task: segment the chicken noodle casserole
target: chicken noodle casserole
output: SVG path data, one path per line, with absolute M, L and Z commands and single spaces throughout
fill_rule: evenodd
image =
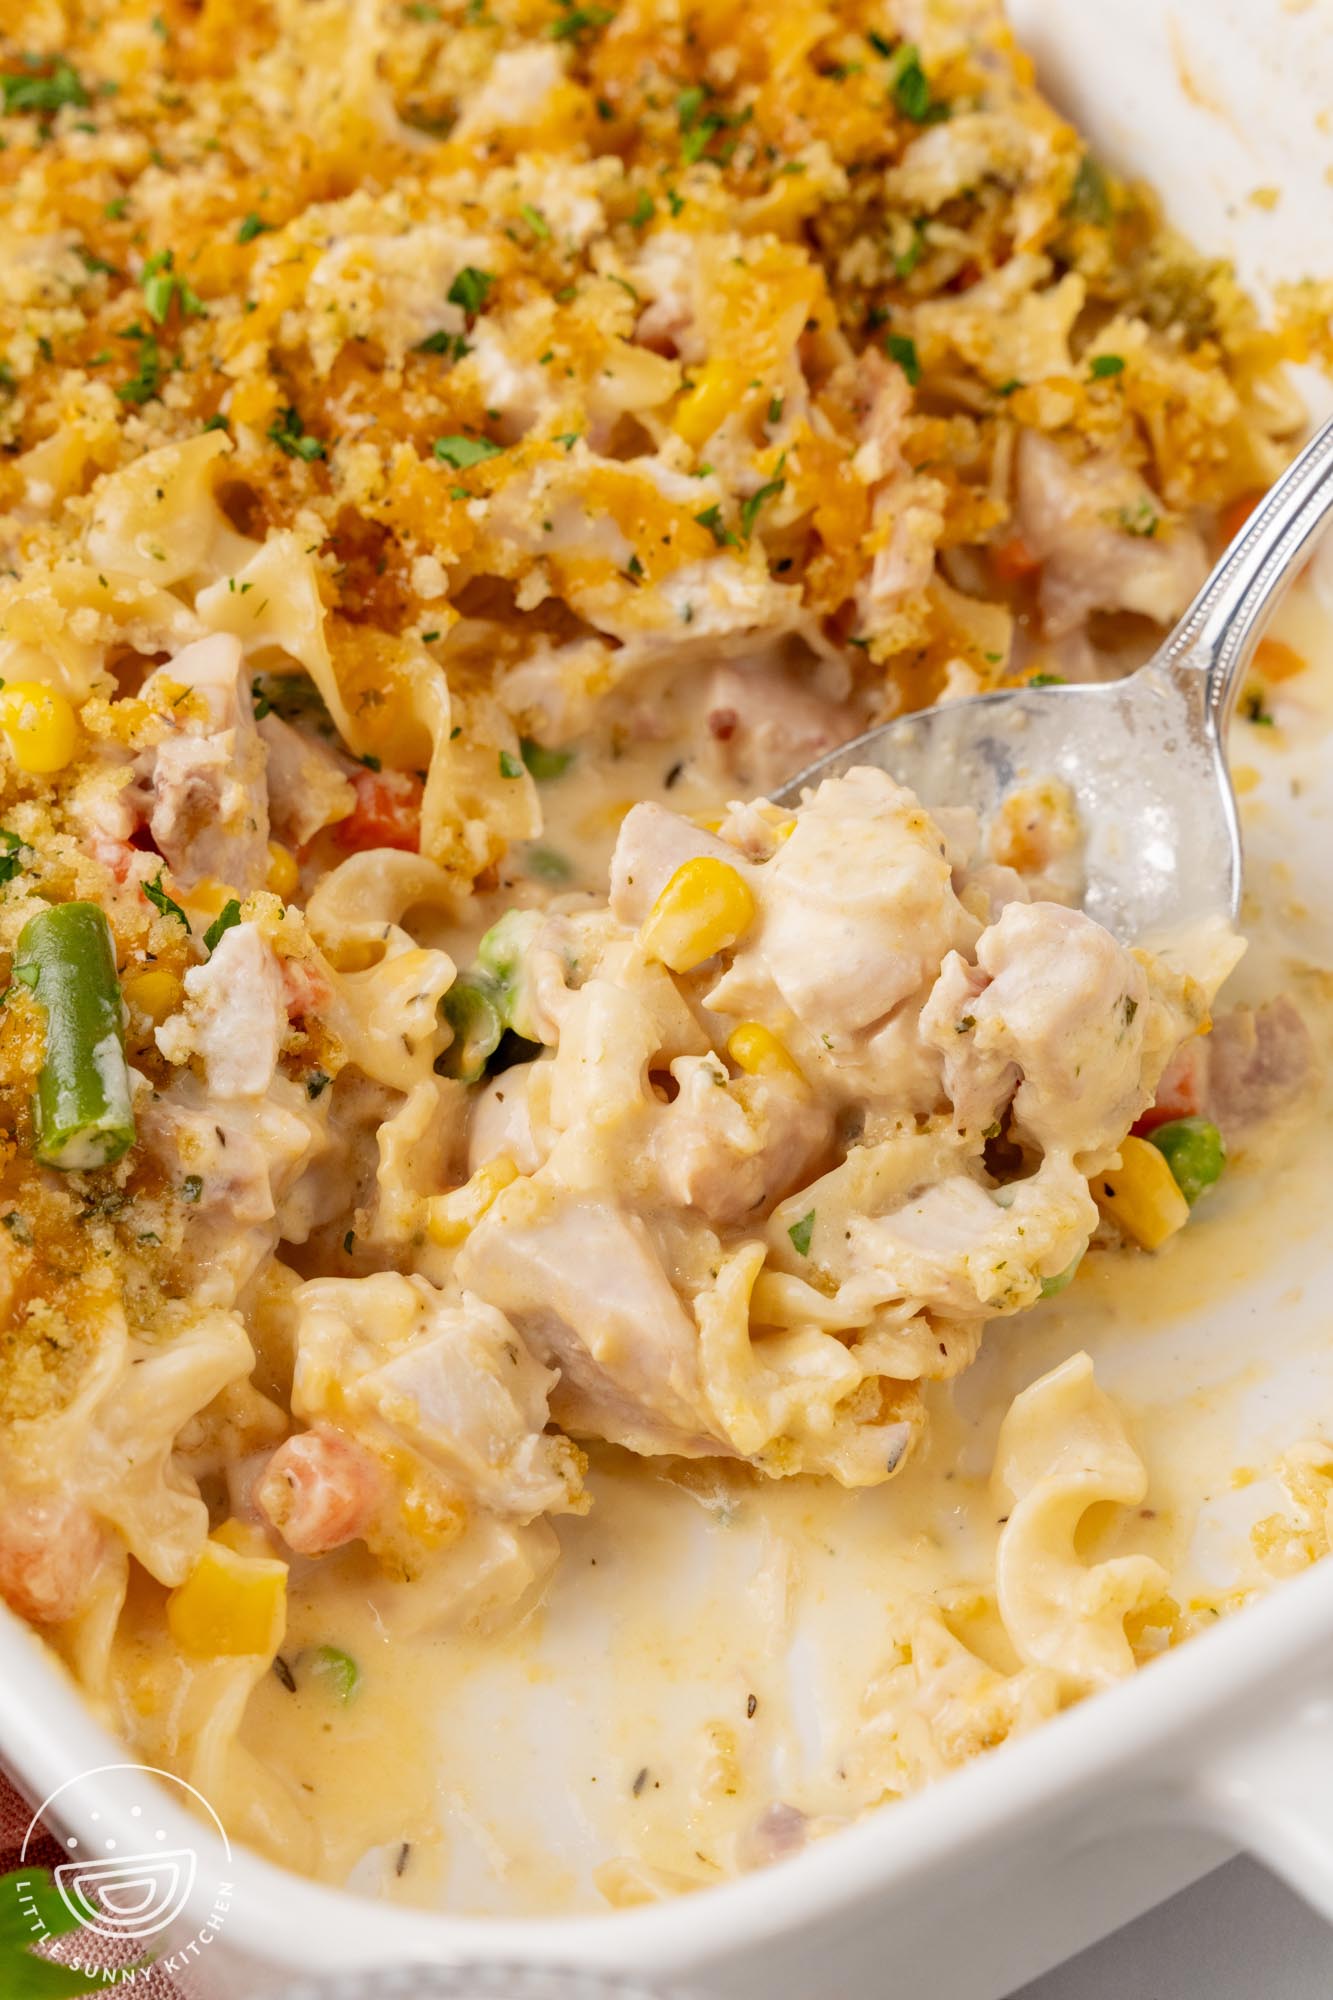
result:
M 986 828 L 856 769 L 781 812 L 762 796 L 821 750 L 902 709 L 1016 680 L 1122 672 L 1184 608 L 1226 530 L 1282 465 L 1300 416 L 1280 373 L 1284 353 L 1222 266 L 1203 264 L 1044 102 L 1000 14 L 983 0 L 584 6 L 569 0 L 126 1 L 109 12 L 43 0 L 3 44 L 0 690 L 4 1365 L 0 1380 L 0 1595 L 43 1631 L 123 1732 L 192 1779 L 250 1836 L 285 1854 L 295 1803 L 245 1761 L 251 1703 L 298 1682 L 284 1648 L 290 1588 L 318 1601 L 355 1545 L 378 1616 L 396 1635 L 512 1623 L 559 1583 L 556 1521 L 588 1510 L 588 1464 L 708 1461 L 748 1479 L 879 1487 L 919 1450 L 933 1394 L 973 1360 L 984 1327 L 1070 1285 L 1088 1248 L 1158 1250 L 1224 1170 L 1227 1141 L 1299 1090 L 1309 1037 L 1290 1000 L 1211 1020 L 1236 941 L 1166 956 L 1123 946 L 1079 912 L 1077 802 L 1037 782 Z M 1126 1619 L 1161 1598 L 1166 1572 L 1145 1554 L 1085 1567 L 1073 1533 L 1085 1506 L 1142 1499 L 1143 1465 L 1081 1356 L 1021 1395 L 1001 1432 L 996 1600 L 1013 1670 L 1000 1674 L 932 1613 L 916 1627 L 922 1775 L 1131 1669 Z M 362 1667 L 331 1631 L 301 1666 L 351 1701 Z

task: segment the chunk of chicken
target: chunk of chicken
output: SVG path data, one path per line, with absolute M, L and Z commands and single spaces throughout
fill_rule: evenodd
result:
M 263 887 L 267 876 L 269 823 L 264 748 L 257 729 L 240 641 L 230 634 L 216 634 L 187 646 L 145 684 L 144 696 L 172 721 L 171 730 L 145 759 L 141 788 L 152 838 L 180 884 L 187 889 L 211 875 L 244 895 Z
M 252 1490 L 253 1505 L 296 1554 L 317 1558 L 365 1535 L 371 1528 L 385 1500 L 388 1482 L 384 1466 L 358 1444 L 332 1428 L 320 1426 L 287 1439 L 272 1455 Z
M 632 927 L 642 922 L 676 869 L 688 860 L 709 855 L 736 867 L 742 864 L 735 848 L 655 803 L 641 803 L 633 806 L 622 822 L 611 861 L 610 878 L 610 905 L 613 915 L 622 923 Z
M 1090 1160 L 1114 1147 L 1149 1101 L 1155 1075 L 1145 1083 L 1144 1053 L 1149 997 L 1147 976 L 1137 959 L 1091 918 L 1053 903 L 1011 903 L 977 943 L 975 968 L 951 954 L 921 1015 L 921 1033 L 943 1056 L 945 1084 L 962 1128 L 981 1132 L 996 1122 L 1012 1097 L 1015 1135 L 1047 1151 L 1065 1151 Z
M 1176 620 L 1202 583 L 1208 567 L 1203 541 L 1192 528 L 1164 519 L 1162 504 L 1138 475 L 1108 455 L 1095 455 L 1076 463 L 1056 442 L 1027 429 L 1020 436 L 1017 464 L 1017 521 L 1025 543 L 1042 566 L 1040 597 L 1046 633 L 1055 638 L 1076 631 L 1094 610 L 1136 612 L 1165 627 Z
M 534 1356 L 502 1313 L 466 1291 L 456 1304 L 425 1279 L 384 1272 L 357 1279 L 316 1279 L 297 1296 L 300 1319 L 292 1407 L 306 1421 L 327 1421 L 336 1406 L 340 1423 L 368 1448 L 401 1457 L 405 1451 L 444 1476 L 451 1491 L 492 1512 L 522 1522 L 579 1505 L 581 1466 L 568 1440 L 547 1433 L 548 1400 L 555 1378 Z
M 356 807 L 356 793 L 338 757 L 325 744 L 270 712 L 256 725 L 267 756 L 267 779 L 270 821 L 279 838 L 296 847 L 303 846 L 323 828 L 346 819 Z
M 210 1094 L 218 1098 L 261 1098 L 269 1088 L 288 1029 L 286 993 L 279 961 L 255 923 L 242 923 L 224 932 L 206 963 L 192 968 L 185 975 L 186 1006 L 156 1029 L 157 1046 L 170 1061 L 181 1065 L 193 1055 L 201 1057 Z
M 945 841 L 913 794 L 876 769 L 856 768 L 843 777 L 826 779 L 805 802 L 792 835 L 761 870 L 762 922 L 754 943 L 743 948 L 707 999 L 709 1006 L 726 1014 L 763 1017 L 763 1005 L 772 989 L 810 1033 L 827 1047 L 859 1035 L 925 986 L 949 950 L 970 945 L 979 927 L 955 896 Z
M 457 1276 L 511 1319 L 535 1352 L 561 1371 L 551 1402 L 555 1419 L 576 1434 L 597 1435 L 646 1456 L 672 1452 L 692 1457 L 727 1449 L 710 1433 L 698 1368 L 697 1331 L 668 1280 L 645 1222 L 604 1200 L 583 1199 L 537 1183 L 519 1183 L 495 1204 L 462 1248 Z
M 809 1177 L 832 1141 L 833 1114 L 798 1078 L 746 1076 L 731 1081 L 716 1056 L 678 1058 L 669 1068 L 679 1093 L 657 1113 L 649 1149 L 663 1190 L 670 1200 L 697 1211 L 718 1226 L 760 1217 L 791 1188 Z

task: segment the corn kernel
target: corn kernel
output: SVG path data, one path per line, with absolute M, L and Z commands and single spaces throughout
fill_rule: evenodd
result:
M 218 916 L 229 901 L 239 899 L 235 890 L 225 883 L 210 876 L 202 877 L 190 890 L 181 892 L 181 898 L 192 917 L 201 916 L 206 924 Z
M 505 1155 L 498 1155 L 479 1169 L 464 1185 L 445 1194 L 431 1197 L 427 1204 L 427 1229 L 433 1241 L 444 1247 L 454 1246 L 466 1238 L 505 1188 L 518 1178 L 518 1170 L 512 1159 Z
M 290 900 L 299 886 L 300 876 L 299 866 L 295 857 L 289 849 L 277 841 L 269 841 L 268 846 L 269 863 L 266 880 L 266 888 L 286 902 Z
M 779 1038 L 759 1022 L 741 1022 L 733 1031 L 726 1042 L 726 1052 L 742 1070 L 751 1075 L 770 1075 L 787 1074 L 803 1079 L 803 1072 Z
M 0 689 L 0 723 L 20 771 L 34 775 L 55 773 L 65 768 L 75 757 L 80 731 L 73 707 L 63 694 L 38 681 L 15 681 Z
M 148 1017 L 156 1026 L 180 1007 L 183 993 L 182 983 L 172 972 L 160 967 L 150 967 L 126 979 L 122 989 L 124 998 L 132 1010 Z
M 287 1565 L 272 1558 L 241 1555 L 216 1538 L 208 1540 L 190 1577 L 167 1598 L 167 1623 L 173 1637 L 183 1650 L 199 1656 L 228 1657 L 251 1656 L 271 1657 L 277 1650 L 285 1633 Z
M 672 420 L 673 429 L 696 450 L 715 432 L 740 399 L 753 373 L 725 360 L 715 360 L 708 363 L 678 405 Z
M 1149 1251 L 1157 1249 L 1189 1221 L 1190 1207 L 1174 1178 L 1163 1154 L 1147 1140 L 1130 1135 L 1121 1143 L 1121 1166 L 1094 1175 L 1091 1186 L 1098 1205 L 1127 1236 Z
M 754 919 L 755 905 L 751 890 L 737 869 L 711 855 L 692 858 L 677 868 L 658 897 L 642 927 L 639 939 L 645 951 L 675 973 L 687 972 L 738 941 Z

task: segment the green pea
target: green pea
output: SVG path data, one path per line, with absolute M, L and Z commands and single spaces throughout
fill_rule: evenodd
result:
M 1161 1124 L 1147 1135 L 1163 1154 L 1177 1184 L 1189 1204 L 1193 1205 L 1206 1188 L 1218 1180 L 1226 1164 L 1226 1147 L 1218 1127 L 1202 1117 L 1191 1116 Z
M 1073 1280 L 1081 1264 L 1084 1253 L 1081 1249 L 1068 1266 L 1060 1272 L 1041 1281 L 1040 1298 L 1045 1299 L 1056 1296 L 1065 1290 Z
M 454 1038 L 435 1066 L 441 1073 L 468 1083 L 479 1081 L 488 1061 L 498 1045 L 506 1025 L 501 1009 L 499 993 L 494 981 L 483 973 L 465 972 L 459 975 L 440 1001 L 441 1012 L 453 1031 Z

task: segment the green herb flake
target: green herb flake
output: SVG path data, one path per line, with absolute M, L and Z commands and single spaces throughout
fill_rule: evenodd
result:
M 23 866 L 21 856 L 25 844 L 20 837 L 7 829 L 0 828 L 0 886 L 13 880 L 22 872 Z
M 656 209 L 653 199 L 646 191 L 640 191 L 629 219 L 631 226 L 641 228 L 653 219 Z
M 502 778 L 511 780 L 520 778 L 524 773 L 524 763 L 521 757 L 517 757 L 507 750 L 500 750 L 498 761 L 499 772 Z
M 181 1185 L 181 1200 L 189 1205 L 197 1205 L 201 1198 L 204 1184 L 202 1176 L 195 1174 L 186 1175 Z
M 597 30 L 609 24 L 614 17 L 612 12 L 601 6 L 567 8 L 548 28 L 548 36 L 555 41 L 569 40 L 580 41 Z
M 799 1221 L 790 1226 L 787 1233 L 794 1248 L 801 1257 L 808 1257 L 816 1218 L 816 1211 L 811 1209 Z
M 741 527 L 747 541 L 752 535 L 758 515 L 767 502 L 781 494 L 785 487 L 785 478 L 777 477 L 760 486 L 755 492 L 746 498 L 741 507 Z
M 332 1080 L 328 1073 L 318 1070 L 314 1070 L 306 1077 L 306 1089 L 308 1098 L 313 1102 L 321 1096 Z
M 1095 380 L 1112 378 L 1122 373 L 1125 367 L 1125 361 L 1122 356 L 1114 354 L 1099 354 L 1092 357 L 1090 364 L 1090 376 Z
M 549 782 L 561 777 L 575 760 L 576 754 L 573 750 L 550 748 L 529 737 L 521 737 L 520 749 L 523 762 L 534 779 L 539 782 Z
M 157 877 L 150 883 L 141 883 L 142 893 L 163 917 L 174 917 L 183 925 L 187 934 L 191 934 L 191 926 L 185 911 L 167 892 L 163 886 L 164 871 L 160 869 Z
M 708 529 L 717 545 L 721 547 L 736 545 L 737 538 L 726 525 L 722 517 L 720 504 L 714 503 L 693 517 L 698 524 Z
M 269 427 L 266 436 L 287 456 L 307 462 L 327 458 L 326 447 L 320 440 L 306 433 L 300 415 L 294 407 L 287 405 Z
M 916 387 L 921 378 L 921 368 L 915 343 L 911 338 L 890 332 L 885 336 L 884 345 L 886 353 L 902 370 L 910 386 Z
M 897 110 L 910 121 L 919 124 L 932 124 L 946 119 L 950 116 L 948 104 L 934 98 L 915 43 L 904 43 L 893 53 L 890 92 Z
M 0 77 L 0 100 L 6 115 L 27 112 L 53 114 L 64 106 L 87 107 L 91 99 L 73 66 L 61 56 L 47 73 L 6 74 Z
M 1112 220 L 1112 206 L 1108 185 L 1103 171 L 1091 154 L 1085 153 L 1082 157 L 1073 182 L 1065 211 L 1073 220 L 1104 227 Z
M 495 281 L 495 274 L 470 266 L 465 266 L 454 279 L 446 295 L 448 302 L 459 306 L 471 316 L 482 312 L 487 297 Z
M 243 219 L 237 229 L 236 241 L 243 245 L 250 243 L 263 233 L 270 233 L 274 226 L 266 222 L 255 212 L 251 210 Z
M 203 941 L 206 948 L 211 955 L 226 932 L 241 923 L 241 907 L 238 899 L 232 898 L 225 903 L 217 916 L 204 932 Z
M 536 237 L 542 240 L 549 240 L 553 235 L 549 224 L 539 210 L 529 203 L 523 203 L 519 212 L 523 219 Z
M 474 438 L 456 434 L 437 438 L 432 448 L 435 458 L 458 470 L 468 469 L 500 454 L 503 448 L 484 438 Z

